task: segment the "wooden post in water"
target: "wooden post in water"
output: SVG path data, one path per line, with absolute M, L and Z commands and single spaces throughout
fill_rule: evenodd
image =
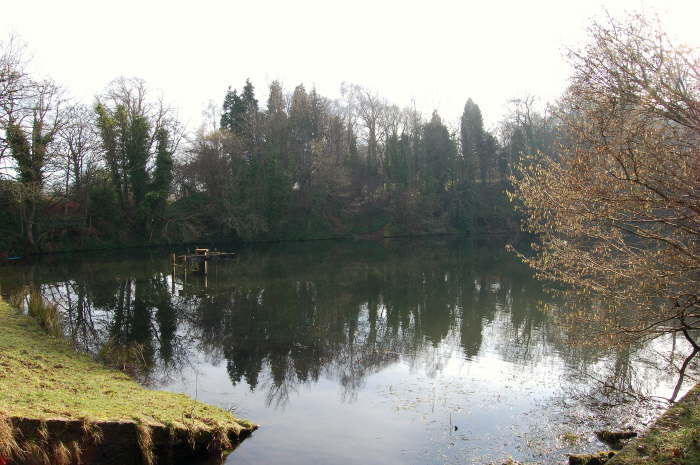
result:
M 194 255 L 201 256 L 201 265 L 199 268 L 199 272 L 206 276 L 208 273 L 208 261 L 209 249 L 197 248 Z
M 176 257 L 175 253 L 171 254 L 172 269 L 171 286 L 171 292 L 174 296 L 175 292 L 175 288 L 176 268 L 177 268 Z

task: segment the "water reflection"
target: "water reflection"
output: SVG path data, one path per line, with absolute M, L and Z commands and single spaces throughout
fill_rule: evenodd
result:
M 472 244 L 459 243 L 450 248 L 441 243 L 415 248 L 410 241 L 386 244 L 364 243 L 347 244 L 317 243 L 291 249 L 279 246 L 244 251 L 236 261 L 214 263 L 208 278 L 177 273 L 173 282 L 165 253 L 150 255 L 147 259 L 94 257 L 77 262 L 57 259 L 48 267 L 45 261 L 14 270 L 5 280 L 3 293 L 10 294 L 30 282 L 64 310 L 70 338 L 83 350 L 97 354 L 107 342 L 120 345 L 141 344 L 149 369 L 169 370 L 186 361 L 189 347 L 194 343 L 200 351 L 225 359 L 232 383 L 246 382 L 250 389 L 257 389 L 262 372 L 268 372 L 269 401 L 282 405 L 296 385 L 317 381 L 322 374 L 336 378 L 345 390 L 344 396 L 351 400 L 367 375 L 393 363 L 398 355 L 413 357 L 436 346 L 452 335 L 458 335 L 462 355 L 469 360 L 480 352 L 484 327 L 500 312 L 510 316 L 506 333 L 500 335 L 513 343 L 502 345 L 504 358 L 523 363 L 536 363 L 537 353 L 532 338 L 546 327 L 546 319 L 538 304 L 545 296 L 540 285 L 531 278 L 527 270 L 498 248 L 474 248 Z
M 2 269 L 2 293 L 11 296 L 35 287 L 63 309 L 68 335 L 79 348 L 100 358 L 114 353 L 114 348 L 134 348 L 132 373 L 143 382 L 158 386 L 180 375 L 187 366 L 197 366 L 200 354 L 214 365 L 223 364 L 232 384 L 264 396 L 265 405 L 282 411 L 302 388 L 329 379 L 338 385 L 342 402 L 355 402 L 370 377 L 400 363 L 433 379 L 457 359 L 463 365 L 490 355 L 520 371 L 557 363 L 558 384 L 566 385 L 560 408 L 568 415 L 596 417 L 591 408 L 584 413 L 571 402 L 586 396 L 607 410 L 657 392 L 670 372 L 660 369 L 669 354 L 664 343 L 630 348 L 611 354 L 602 347 L 569 345 L 572 328 L 558 326 L 547 310 L 557 306 L 525 267 L 497 245 L 458 241 L 392 241 L 380 244 L 321 242 L 242 249 L 236 260 L 211 263 L 208 277 L 171 273 L 168 251 L 160 251 L 43 258 L 36 263 Z M 634 393 L 631 399 L 614 398 L 612 391 Z M 130 351 L 116 355 L 129 358 Z

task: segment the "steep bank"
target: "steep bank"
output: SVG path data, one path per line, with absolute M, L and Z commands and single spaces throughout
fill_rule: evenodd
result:
M 229 450 L 256 428 L 252 423 L 237 419 L 228 411 L 201 403 L 181 394 L 146 389 L 120 372 L 103 367 L 84 355 L 76 353 L 65 341 L 48 336 L 35 321 L 12 310 L 6 302 L 0 303 L 0 462 L 9 459 L 10 463 L 55 464 L 151 464 L 157 457 L 158 463 L 174 463 L 200 455 L 220 456 L 224 451 Z

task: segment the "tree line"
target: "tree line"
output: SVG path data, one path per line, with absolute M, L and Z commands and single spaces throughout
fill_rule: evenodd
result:
M 371 91 L 356 84 L 342 84 L 340 99 L 329 99 L 301 84 L 289 92 L 277 81 L 270 83 L 266 101 L 260 102 L 254 86 L 248 79 L 240 89 L 227 89 L 221 107 L 207 116 L 198 132 L 186 134 L 173 109 L 152 94 L 141 79 L 116 78 L 90 105 L 72 102 L 57 83 L 28 75 L 22 47 L 12 38 L 0 49 L 0 158 L 1 164 L 0 197 L 2 212 L 0 249 L 5 253 L 201 241 L 300 239 L 336 237 L 376 237 L 441 233 L 471 233 L 479 230 L 510 231 L 517 229 L 517 219 L 505 196 L 512 168 L 524 153 L 553 147 L 554 119 L 533 110 L 532 98 L 513 102 L 513 110 L 493 132 L 485 129 L 479 106 L 469 98 L 458 124 L 446 124 L 436 111 L 426 119 L 414 108 L 400 108 Z

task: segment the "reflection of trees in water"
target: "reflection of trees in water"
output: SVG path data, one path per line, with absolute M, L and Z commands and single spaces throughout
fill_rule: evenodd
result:
M 478 356 L 485 342 L 505 360 L 520 364 L 537 364 L 545 357 L 555 355 L 570 367 L 584 369 L 604 359 L 602 350 L 574 348 L 567 343 L 567 335 L 541 308 L 548 299 L 526 268 L 499 248 L 474 247 L 470 244 L 419 244 L 398 241 L 387 245 L 318 243 L 271 247 L 266 250 L 244 250 L 235 262 L 212 263 L 206 285 L 201 277 L 188 276 L 186 285 L 179 276 L 174 287 L 170 279 L 166 252 L 153 258 L 89 260 L 14 268 L 7 282 L 40 284 L 45 295 L 63 308 L 70 337 L 83 349 L 96 355 L 107 342 L 120 345 L 141 344 L 147 380 L 155 370 L 162 376 L 188 362 L 194 348 L 216 361 L 223 360 L 233 384 L 244 382 L 253 390 L 264 390 L 269 404 L 282 406 L 302 384 L 317 382 L 322 376 L 337 380 L 343 388 L 343 399 L 353 400 L 368 376 L 401 359 L 432 377 L 456 351 L 467 360 Z M 623 353 L 615 373 L 633 378 Z M 4 283 L 3 292 L 12 292 Z
M 681 386 L 689 388 L 698 381 L 692 373 L 697 373 L 697 361 L 690 365 L 695 368 L 684 373 L 679 369 L 692 350 L 684 339 L 674 341 L 674 336 L 669 334 L 663 335 L 655 340 L 622 345 L 612 350 L 609 345 L 582 345 L 567 343 L 571 338 L 580 342 L 580 335 L 570 334 L 581 329 L 575 326 L 559 326 L 559 335 L 552 340 L 552 345 L 562 356 L 570 368 L 562 373 L 569 382 L 561 384 L 564 388 L 560 399 L 548 413 L 560 421 L 564 418 L 573 430 L 583 426 L 588 430 L 637 428 L 650 423 L 668 403 L 676 400 L 674 386 L 682 393 Z
M 663 331 L 647 334 L 635 341 L 628 338 L 622 338 L 608 327 L 595 326 L 596 320 L 586 316 L 588 312 L 605 312 L 595 298 L 585 299 L 570 295 L 566 289 L 560 289 L 555 293 L 561 304 L 549 322 L 557 328 L 557 335 L 552 340 L 552 345 L 569 364 L 570 369 L 566 372 L 574 386 L 576 382 L 581 383 L 575 397 L 586 399 L 588 404 L 598 408 L 629 410 L 631 404 L 635 404 L 640 408 L 660 403 L 667 404 L 676 400 L 683 386 L 688 387 L 695 382 L 693 373 L 698 362 L 695 358 L 697 352 L 686 340 Z
M 188 344 L 183 344 L 187 338 L 178 333 L 179 317 L 168 288 L 168 278 L 150 266 L 142 268 L 130 260 L 111 261 L 105 263 L 88 261 L 83 263 L 60 262 L 47 266 L 43 261 L 27 267 L 17 267 L 4 281 L 3 294 L 10 295 L 20 292 L 28 292 L 27 288 L 38 287 L 46 299 L 56 304 L 62 312 L 66 335 L 78 349 L 107 360 L 120 359 L 115 365 L 129 364 L 128 372 L 144 383 L 154 382 L 154 374 L 166 375 L 188 359 Z M 30 283 L 24 289 L 22 283 Z
M 624 400 L 625 396 L 634 400 L 658 400 L 673 402 L 677 400 L 679 393 L 683 387 L 689 388 L 698 381 L 696 377 L 698 361 L 693 350 L 685 339 L 676 333 L 663 335 L 649 343 L 626 347 L 616 352 L 610 357 L 613 361 L 609 365 L 604 384 L 608 389 L 616 392 L 620 399 Z M 670 389 L 660 398 L 653 395 L 664 380 Z M 672 386 L 667 383 L 672 380 L 676 384 Z

